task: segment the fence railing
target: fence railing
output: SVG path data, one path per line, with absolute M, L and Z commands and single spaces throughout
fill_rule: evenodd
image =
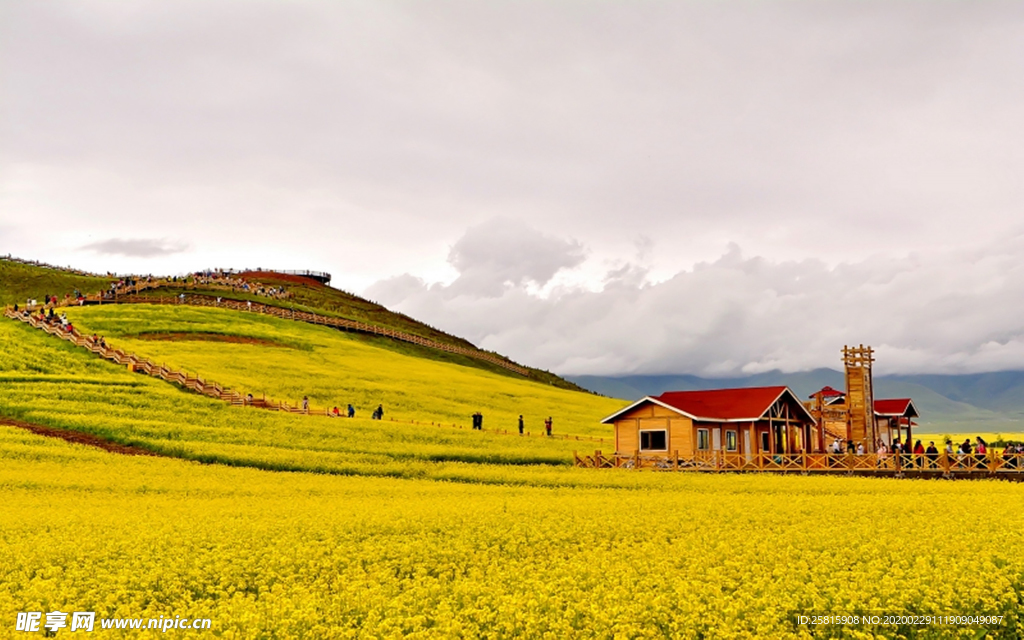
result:
M 574 466 L 588 468 L 612 468 L 718 472 L 755 472 L 841 473 L 954 477 L 959 476 L 1024 476 L 1024 454 L 991 452 L 986 454 L 868 454 L 801 453 L 788 454 L 704 452 L 686 455 L 641 453 L 605 455 L 596 450 L 593 455 L 574 453 Z

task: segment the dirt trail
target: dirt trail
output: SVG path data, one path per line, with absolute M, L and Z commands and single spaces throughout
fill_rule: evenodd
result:
M 195 341 L 218 342 L 264 346 L 282 348 L 291 348 L 290 346 L 276 341 L 251 337 L 203 332 L 145 332 L 137 334 L 124 336 L 131 338 L 155 341 Z
M 27 430 L 37 435 L 62 439 L 68 442 L 100 448 L 107 452 L 125 455 L 132 455 L 162 457 L 168 457 L 152 451 L 129 445 L 124 445 L 113 442 L 94 435 L 79 432 L 71 430 L 43 426 L 8 418 L 0 418 L 0 425 L 11 426 Z

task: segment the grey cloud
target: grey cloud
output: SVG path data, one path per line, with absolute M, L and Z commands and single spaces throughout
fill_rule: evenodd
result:
M 832 268 L 820 260 L 778 261 L 746 256 L 735 246 L 717 260 L 704 262 L 657 285 L 618 278 L 601 291 L 567 290 L 546 298 L 531 295 L 523 286 L 508 288 L 499 296 L 450 298 L 442 287 L 419 284 L 391 300 L 399 310 L 462 334 L 484 346 L 532 364 L 568 374 L 687 373 L 724 376 L 778 369 L 793 371 L 825 366 L 837 367 L 839 349 L 846 343 L 869 343 L 879 349 L 879 371 L 891 373 L 932 372 L 973 372 L 1024 367 L 1024 320 L 1017 305 L 1006 303 L 1024 298 L 1024 234 L 972 250 L 951 250 L 937 255 L 844 263 Z
M 108 240 L 87 244 L 82 249 L 106 255 L 140 258 L 150 258 L 166 256 L 185 252 L 189 248 L 187 243 L 170 241 L 163 239 L 129 239 L 113 238 Z
M 447 289 L 448 293 L 459 295 L 498 296 L 506 287 L 530 284 L 541 286 L 547 284 L 561 270 L 578 266 L 586 258 L 579 242 L 546 235 L 520 221 L 505 219 L 493 219 L 469 229 L 452 247 L 449 253 L 449 262 L 459 273 L 458 279 Z

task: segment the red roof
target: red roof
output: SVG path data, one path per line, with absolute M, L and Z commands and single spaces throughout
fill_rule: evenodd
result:
M 813 422 L 813 418 L 792 391 L 786 386 L 666 392 L 658 396 L 647 396 L 603 419 L 601 423 L 608 424 L 642 404 L 652 402 L 676 411 L 698 421 L 721 422 L 739 422 L 756 421 L 766 414 L 774 403 L 784 395 L 788 395 L 792 401 L 792 405 L 805 420 Z
M 814 394 L 811 395 L 810 398 L 814 398 L 818 396 L 827 397 L 838 397 L 845 396 L 845 393 L 841 391 L 835 389 L 830 386 L 826 386 Z
M 876 399 L 874 402 L 874 410 L 875 414 L 885 416 L 907 416 L 916 417 L 919 415 L 910 398 L 903 399 Z

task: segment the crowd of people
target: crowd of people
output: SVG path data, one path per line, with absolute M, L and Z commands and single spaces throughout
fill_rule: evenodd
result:
M 921 440 L 902 442 L 900 438 L 894 439 L 891 446 L 882 441 L 875 452 L 880 464 L 891 458 L 898 459 L 905 466 L 937 468 L 941 453 L 945 455 L 952 463 L 962 467 L 967 465 L 967 459 L 973 458 L 980 463 L 988 459 L 989 451 L 988 443 L 978 435 L 972 444 L 970 437 L 955 446 L 951 439 L 947 439 L 942 450 L 937 447 L 934 441 L 929 441 L 926 447 Z M 844 454 L 861 455 L 867 453 L 863 443 L 844 442 L 836 437 L 829 447 L 828 453 L 836 455 Z M 1004 449 L 1002 456 L 1004 461 L 1017 465 L 1017 456 L 1024 455 L 1024 444 L 1011 444 Z
M 266 285 L 258 282 L 251 282 L 229 271 L 221 270 L 207 270 L 190 274 L 185 281 L 198 286 L 216 286 L 229 287 L 236 292 L 246 293 L 257 296 L 278 299 L 291 298 L 292 294 L 284 287 L 279 285 L 275 286 Z
M 59 326 L 64 332 L 77 337 L 79 333 L 72 322 L 68 318 L 65 312 L 57 314 L 53 305 L 39 307 L 38 312 L 37 320 L 51 326 Z M 103 348 L 107 348 L 107 344 L 104 337 L 95 333 L 88 338 L 89 342 Z M 24 318 L 31 318 L 32 312 L 29 308 L 19 309 L 19 305 L 14 305 L 14 311 L 21 314 Z M 51 298 L 46 295 L 46 299 Z

